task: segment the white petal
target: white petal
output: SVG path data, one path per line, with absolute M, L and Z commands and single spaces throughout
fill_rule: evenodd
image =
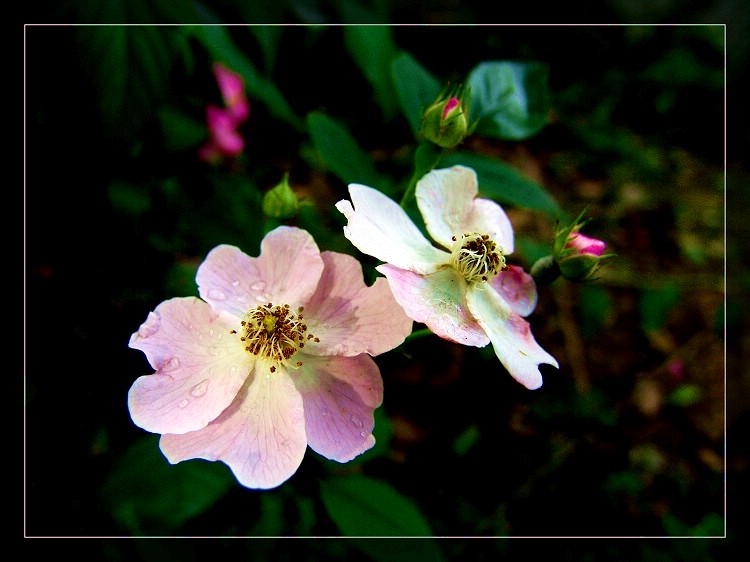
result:
M 515 379 L 529 389 L 539 388 L 542 384 L 542 377 L 538 367 L 539 363 L 547 363 L 558 367 L 557 361 L 538 344 L 531 333 L 529 324 L 506 303 L 501 296 L 488 285 L 484 284 L 470 288 L 467 294 L 467 301 L 470 309 L 491 340 L 496 354 L 503 365 Z
M 477 194 L 477 178 L 474 170 L 461 166 L 455 166 L 448 169 L 433 170 L 420 179 L 416 187 L 416 199 L 427 229 L 432 238 L 446 248 L 452 248 L 452 236 L 466 233 L 465 226 L 468 216 L 472 209 L 474 199 Z
M 473 201 L 471 212 L 467 214 L 465 223 L 462 226 L 464 232 L 474 232 L 482 234 L 487 234 L 502 250 L 505 255 L 511 254 L 514 250 L 514 236 L 512 226 L 507 215 L 500 205 L 491 200 L 479 198 Z
M 434 247 L 422 234 L 403 209 L 395 202 L 375 189 L 360 184 L 350 184 L 349 189 L 351 201 L 345 200 L 337 202 L 336 207 L 348 219 L 348 224 L 344 228 L 344 234 L 361 252 L 401 268 L 421 273 L 433 272 L 440 264 L 447 263 L 449 255 Z

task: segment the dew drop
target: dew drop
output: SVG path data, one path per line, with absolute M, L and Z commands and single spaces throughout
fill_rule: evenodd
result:
M 195 385 L 191 390 L 190 393 L 193 397 L 200 397 L 206 394 L 209 383 L 208 378 Z
M 220 348 L 217 346 L 213 346 L 209 348 L 208 347 L 209 353 L 213 356 L 218 356 L 220 352 Z
M 212 328 L 210 329 L 209 330 L 209 335 L 212 336 L 216 333 L 215 332 Z
M 177 405 L 181 408 L 185 408 L 189 403 L 189 400 L 185 399 L 184 399 Z
M 208 297 L 215 300 L 225 300 L 226 296 L 224 292 L 220 290 L 216 289 L 212 289 L 208 291 Z
M 367 432 L 363 431 L 361 431 L 360 434 L 361 437 L 367 437 Z
M 178 368 L 180 364 L 179 359 L 176 357 L 172 357 L 171 359 L 163 364 L 161 368 L 161 371 L 172 371 Z
M 236 280 L 232 282 L 232 286 L 235 287 L 237 287 L 238 286 L 240 282 L 239 280 Z
M 146 321 L 139 327 L 138 334 L 141 338 L 148 338 L 159 330 L 160 324 L 160 317 L 156 314 L 150 311 Z
M 257 281 L 250 286 L 251 289 L 255 291 L 261 291 L 265 289 L 266 285 L 266 283 L 262 281 Z
M 356 427 L 361 428 L 363 427 L 363 422 L 358 418 L 354 415 L 352 415 L 351 417 L 350 415 L 350 420 Z

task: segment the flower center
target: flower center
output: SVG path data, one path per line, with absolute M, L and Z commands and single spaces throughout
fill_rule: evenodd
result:
M 452 236 L 453 244 L 451 255 L 451 263 L 464 277 L 468 283 L 486 282 L 490 280 L 507 267 L 502 249 L 486 234 L 468 233 L 458 237 Z
M 278 363 L 286 362 L 299 350 L 304 348 L 306 342 L 312 340 L 317 343 L 319 339 L 308 333 L 301 307 L 294 313 L 288 304 L 274 306 L 271 302 L 256 307 L 247 312 L 241 322 L 242 329 L 240 339 L 245 345 L 246 351 L 260 358 L 270 359 Z M 298 367 L 302 365 L 299 360 L 294 366 Z M 233 334 L 238 333 L 232 329 Z M 276 371 L 272 366 L 271 371 Z

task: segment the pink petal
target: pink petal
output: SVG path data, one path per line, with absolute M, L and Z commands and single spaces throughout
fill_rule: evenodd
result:
M 250 113 L 250 105 L 248 100 L 243 98 L 235 100 L 232 104 L 228 104 L 227 110 L 237 126 L 238 125 L 246 121 Z
M 467 301 L 470 309 L 490 338 L 497 356 L 502 364 L 515 379 L 529 389 L 539 388 L 542 384 L 542 377 L 538 367 L 539 363 L 547 363 L 558 367 L 557 361 L 538 345 L 531 333 L 529 324 L 521 316 L 514 312 L 498 293 L 486 285 L 472 287 L 467 294 Z
M 235 121 L 228 110 L 210 105 L 206 106 L 206 116 L 208 128 L 212 135 L 216 135 L 228 130 L 232 131 L 236 129 L 236 125 Z
M 242 77 L 237 73 L 230 70 L 221 63 L 215 63 L 213 67 L 214 74 L 218 84 L 223 99 L 226 106 L 232 108 L 245 99 L 244 84 Z
M 308 442 L 311 448 L 327 458 L 340 462 L 347 462 L 372 447 L 375 442 L 372 432 L 374 424 L 373 412 L 382 403 L 383 383 L 378 367 L 369 355 L 364 354 L 353 357 L 315 357 L 304 354 L 301 367 L 293 374 L 293 379 L 304 400 L 305 423 Z
M 423 276 L 385 263 L 375 268 L 385 275 L 395 298 L 404 309 L 407 315 L 415 321 L 426 324 L 435 334 L 445 339 L 462 344 L 483 347 L 489 343 L 489 339 L 482 328 L 474 319 L 466 306 L 464 296 L 467 289 L 467 282 L 451 268 L 444 268 L 432 274 Z
M 301 464 L 306 448 L 305 425 L 302 398 L 288 374 L 281 367 L 271 374 L 268 366 L 258 362 L 254 374 L 229 408 L 224 411 L 220 417 L 203 429 L 182 435 L 164 434 L 160 441 L 160 448 L 171 464 L 195 458 L 226 462 L 242 486 L 265 489 L 277 487 L 293 475 Z
M 223 154 L 229 157 L 235 157 L 239 155 L 243 152 L 245 145 L 244 138 L 235 129 L 224 129 L 215 131 L 213 139 L 216 146 L 221 152 Z
M 453 243 L 452 237 L 468 232 L 463 226 L 472 207 L 473 200 L 477 194 L 477 179 L 474 170 L 460 165 L 445 169 L 435 169 L 428 173 L 417 183 L 416 190 L 417 203 L 431 237 L 444 247 L 450 249 Z
M 378 191 L 363 185 L 351 184 L 349 190 L 351 201 L 343 200 L 336 203 L 336 208 L 347 218 L 348 224 L 344 228 L 344 234 L 361 252 L 401 268 L 421 273 L 433 272 L 439 265 L 447 263 L 450 255 L 436 248 L 426 239 L 401 207 L 392 200 Z
M 532 276 L 527 273 L 520 266 L 510 265 L 507 270 L 500 272 L 490 283 L 491 285 L 514 312 L 522 316 L 527 316 L 535 309 L 537 302 L 537 292 L 535 282 Z
M 229 312 L 240 318 L 249 310 L 262 303 L 289 304 L 294 308 L 305 304 L 314 292 L 323 269 L 323 263 L 316 244 L 306 231 L 293 227 L 281 226 L 268 233 L 261 244 L 261 255 L 257 258 L 249 257 L 236 247 L 223 245 L 212 250 L 199 268 L 196 277 L 201 297 L 217 309 Z
M 233 319 L 215 311 L 203 301 L 191 297 L 171 299 L 160 304 L 136 333 L 131 336 L 129 347 L 143 351 L 156 372 L 136 379 L 129 392 L 128 404 L 133 422 L 147 431 L 158 433 L 184 433 L 204 427 L 215 418 L 232 402 L 252 367 L 252 356 L 245 352 L 238 340 L 230 337 L 229 332 L 234 326 Z
M 467 216 L 462 228 L 462 232 L 474 232 L 482 234 L 488 234 L 493 241 L 500 247 L 506 256 L 514 252 L 514 236 L 512 226 L 507 215 L 500 205 L 493 201 L 486 199 L 478 198 L 473 201 L 471 211 Z
M 577 253 L 597 256 L 601 256 L 606 246 L 605 242 L 594 238 L 589 237 L 579 233 L 572 233 L 565 246 L 567 248 L 573 248 Z
M 351 356 L 366 353 L 376 355 L 390 350 L 401 344 L 412 329 L 412 322 L 394 298 L 386 280 L 380 277 L 370 288 L 364 282 L 362 268 L 358 260 L 348 255 L 332 252 L 322 252 L 325 267 L 316 292 L 305 308 L 304 313 L 309 332 L 319 339 L 319 343 L 310 342 L 305 351 L 317 355 L 344 355 Z

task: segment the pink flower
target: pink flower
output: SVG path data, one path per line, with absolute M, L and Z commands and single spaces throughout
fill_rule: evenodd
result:
M 335 252 L 320 252 L 311 236 L 304 229 L 282 226 L 269 233 L 262 242 L 260 257 L 249 257 L 237 248 L 223 244 L 211 250 L 196 275 L 200 297 L 174 298 L 161 303 L 131 337 L 129 347 L 143 351 L 156 373 L 138 378 L 129 390 L 128 403 L 133 423 L 150 432 L 162 434 L 159 447 L 171 463 L 196 458 L 226 462 L 242 485 L 252 488 L 274 488 L 290 478 L 301 464 L 307 445 L 326 458 L 345 463 L 373 446 L 373 412 L 382 402 L 383 387 L 379 369 L 371 357 L 397 347 L 411 331 L 412 322 L 393 298 L 386 281 L 381 278 L 369 287 L 364 284 L 361 266 L 353 257 Z
M 534 280 L 519 267 L 506 265 L 505 257 L 513 251 L 513 232 L 509 219 L 501 207 L 493 201 L 476 197 L 478 192 L 476 173 L 470 168 L 456 166 L 449 169 L 433 170 L 422 178 L 416 186 L 416 198 L 428 232 L 441 248 L 433 246 L 423 235 L 400 206 L 377 190 L 356 183 L 349 186 L 350 200 L 339 201 L 336 206 L 349 220 L 343 234 L 361 251 L 387 263 L 376 268 L 387 277 L 396 299 L 414 321 L 423 323 L 441 338 L 467 345 L 482 347 L 491 342 L 500 361 L 514 378 L 529 389 L 541 387 L 542 379 L 538 365 L 544 362 L 558 367 L 557 361 L 537 344 L 524 318 L 535 309 L 537 295 Z
M 238 130 L 240 126 L 249 116 L 250 106 L 244 92 L 244 83 L 240 75 L 231 71 L 220 63 L 214 63 L 213 71 L 219 87 L 225 107 L 221 108 L 211 105 L 206 106 L 206 116 L 209 138 L 198 150 L 199 157 L 204 161 L 213 164 L 219 164 L 222 160 L 235 158 L 241 154 L 245 147 L 245 142 Z
M 244 81 L 240 75 L 230 70 L 221 63 L 215 63 L 213 67 L 213 71 L 219 87 L 225 106 L 229 111 L 232 118 L 236 124 L 243 122 L 249 117 L 249 103 L 245 95 L 244 86 Z
M 565 245 L 565 249 L 573 249 L 575 254 L 584 255 L 601 256 L 606 246 L 605 242 L 594 238 L 588 237 L 580 233 L 574 232 L 569 237 Z

